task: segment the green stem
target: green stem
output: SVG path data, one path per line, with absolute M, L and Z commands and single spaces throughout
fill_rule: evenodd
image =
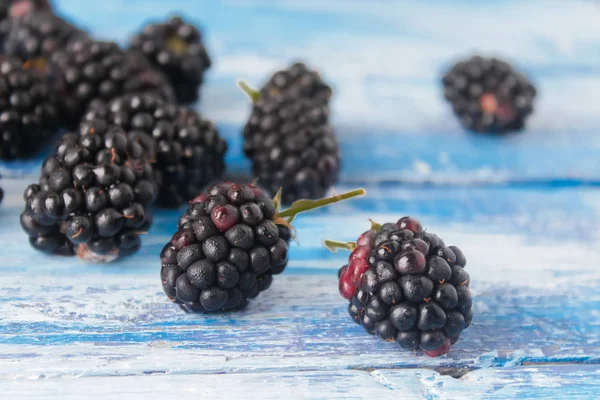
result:
M 260 92 L 257 90 L 249 86 L 245 81 L 241 80 L 240 79 L 237 83 L 239 88 L 248 96 L 252 103 L 256 103 L 259 100 L 260 96 Z
M 359 196 L 363 196 L 366 194 L 366 190 L 361 188 L 362 189 L 356 189 L 352 191 L 317 200 L 300 200 L 296 202 L 288 209 L 277 214 L 277 217 L 281 217 L 283 218 L 290 217 L 293 219 L 297 214 L 326 206 Z
M 351 251 L 355 249 L 356 247 L 356 243 L 354 242 L 344 242 L 329 240 L 325 240 L 324 243 L 327 248 L 332 252 L 337 252 L 338 249 L 346 249 Z
M 371 219 L 369 219 L 369 220 L 371 224 L 371 228 L 369 229 L 376 230 L 374 231 L 379 232 L 381 229 L 382 225 L 376 222 Z

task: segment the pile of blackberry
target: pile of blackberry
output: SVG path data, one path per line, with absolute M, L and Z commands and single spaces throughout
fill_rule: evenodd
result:
M 321 198 L 337 180 L 340 168 L 339 146 L 333 128 L 328 124 L 329 112 L 328 100 L 331 95 L 331 89 L 323 83 L 319 76 L 302 64 L 295 64 L 289 70 L 277 72 L 259 93 L 248 92 L 254 100 L 252 114 L 244 130 L 244 152 L 251 159 L 254 176 L 258 178 L 261 185 L 274 193 L 282 186 L 284 194 L 283 202 L 288 204 L 300 198 Z
M 116 97 L 127 93 L 143 91 L 168 100 L 172 100 L 172 89 L 166 80 L 162 79 L 159 73 L 151 68 L 136 53 L 125 53 L 113 42 L 94 41 L 82 37 L 72 41 L 64 48 L 53 54 L 52 60 L 60 69 L 62 81 L 62 93 L 64 100 L 64 116 L 66 125 L 71 127 L 77 124 L 92 100 L 109 101 Z
M 27 65 L 23 66 L 18 58 L 6 56 L 0 56 L 0 133 L 0 159 L 12 159 L 33 154 L 53 136 L 58 127 L 57 97 L 52 85 L 38 73 L 37 69 Z
M 458 247 L 448 246 L 435 234 L 425 232 L 418 220 L 405 216 L 396 223 L 388 223 L 380 226 L 375 224 L 372 229 L 362 234 L 356 243 L 347 264 L 339 270 L 339 289 L 342 296 L 350 301 L 348 308 L 350 316 L 370 334 L 376 334 L 386 341 L 396 341 L 403 349 L 423 349 L 426 354 L 433 357 L 445 354 L 458 339 L 462 331 L 469 326 L 473 317 L 471 294 L 469 290 L 470 276 L 465 270 L 466 258 Z M 331 247 L 344 247 L 335 242 L 328 242 Z
M 214 124 L 201 118 L 196 112 L 172 103 L 167 103 L 149 94 L 128 95 L 117 98 L 107 105 L 97 101 L 92 103 L 85 117 L 86 119 L 103 118 L 123 128 L 131 139 L 143 145 L 153 159 L 159 187 L 158 204 L 167 207 L 176 207 L 186 203 L 200 193 L 207 185 L 221 176 L 225 168 L 224 158 L 227 148 L 225 140 L 220 137 Z
M 33 12 L 19 18 L 13 18 L 11 21 L 10 31 L 4 42 L 4 53 L 17 56 L 24 60 L 33 60 L 37 58 L 49 59 L 55 52 L 62 48 L 70 41 L 76 38 L 87 37 L 86 33 L 80 30 L 60 17 L 49 11 L 42 11 L 38 12 Z
M 82 123 L 78 132 L 65 134 L 57 146 L 55 152 L 44 161 L 39 183 L 30 185 L 24 193 L 25 209 L 20 218 L 22 228 L 29 236 L 29 241 L 34 248 L 42 252 L 63 255 L 77 255 L 84 260 L 105 262 L 129 255 L 137 251 L 142 246 L 139 235 L 148 229 L 152 220 L 147 208 L 155 199 L 157 190 L 152 169 L 146 158 L 146 153 L 141 145 L 128 138 L 121 128 L 113 125 L 109 126 L 101 120 Z
M 164 247 L 161 253 L 161 278 L 163 290 L 169 299 L 188 312 L 208 312 L 239 309 L 245 307 L 250 299 L 269 288 L 275 275 L 282 273 L 287 265 L 291 223 L 297 214 L 330 204 L 366 194 L 364 190 L 360 189 L 327 199 L 305 202 L 301 205 L 279 212 L 280 194 L 273 201 L 260 189 L 253 186 L 234 183 L 222 183 L 209 188 L 191 202 L 189 207 L 179 220 L 178 230 Z
M 524 75 L 516 71 L 506 62 L 493 58 L 486 58 L 475 56 L 470 59 L 458 63 L 443 76 L 444 96 L 451 103 L 454 112 L 465 129 L 481 133 L 489 133 L 500 134 L 518 131 L 524 128 L 526 119 L 533 111 L 533 104 L 536 93 L 534 86 Z
M 142 31 L 130 39 L 130 48 L 139 51 L 145 55 L 151 63 L 163 72 L 168 78 L 175 89 L 177 100 L 183 104 L 191 103 L 198 99 L 199 88 L 203 81 L 204 71 L 210 67 L 211 61 L 202 42 L 202 36 L 199 30 L 193 25 L 188 23 L 178 16 L 174 16 L 165 22 L 148 24 L 142 30 Z

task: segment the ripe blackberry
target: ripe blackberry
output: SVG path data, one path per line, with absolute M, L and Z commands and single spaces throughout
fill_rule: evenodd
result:
M 319 73 L 310 69 L 303 63 L 297 62 L 285 70 L 277 71 L 261 89 L 259 94 L 261 99 L 271 99 L 276 100 L 281 97 L 298 98 L 307 98 L 325 103 L 328 102 L 332 94 L 332 89 L 322 79 Z
M 424 350 L 427 355 L 434 357 L 447 353 L 451 345 L 459 339 L 460 333 L 470 325 L 473 315 L 471 308 L 472 298 L 469 290 L 470 278 L 465 270 L 466 258 L 460 249 L 454 246 L 447 247 L 441 239 L 435 235 L 424 231 L 418 221 L 409 217 L 404 217 L 394 224 L 372 224 L 372 228 L 361 235 L 356 243 L 346 243 L 326 241 L 326 246 L 332 250 L 339 248 L 352 249 L 348 262 L 339 272 L 339 290 L 341 295 L 350 301 L 348 309 L 351 317 L 371 334 L 375 334 L 388 341 L 395 341 L 403 348 Z
M 274 275 L 280 274 L 285 269 L 288 259 L 288 248 L 291 235 L 291 223 L 297 214 L 340 201 L 365 194 L 364 190 L 360 189 L 326 199 L 311 201 L 307 200 L 279 213 L 281 191 L 273 201 L 266 196 L 262 190 L 252 186 L 233 183 L 222 183 L 211 187 L 191 201 L 189 208 L 180 218 L 177 231 L 161 252 L 161 279 L 164 292 L 170 300 L 178 304 L 187 312 L 207 312 L 239 309 L 246 306 L 248 299 L 254 298 L 271 285 Z
M 129 48 L 142 52 L 148 60 L 166 75 L 175 89 L 177 100 L 183 104 L 191 103 L 198 99 L 199 88 L 203 81 L 204 71 L 210 67 L 211 61 L 202 42 L 202 36 L 199 30 L 193 25 L 185 21 L 180 16 L 174 16 L 164 22 L 147 24 L 141 32 L 131 38 Z
M 21 226 L 29 236 L 31 245 L 38 250 L 48 253 L 67 255 L 77 254 L 81 259 L 95 261 L 109 261 L 134 253 L 140 246 L 139 233 L 148 229 L 152 219 L 146 208 L 155 200 L 157 191 L 151 166 L 145 158 L 145 150 L 137 143 L 128 139 L 122 129 L 116 126 L 109 126 L 102 120 L 82 122 L 78 133 L 68 133 L 61 140 L 54 153 L 43 162 L 39 183 L 28 186 L 24 194 L 26 206 L 21 216 Z
M 30 13 L 38 11 L 46 11 L 50 12 L 52 9 L 48 0 L 0 0 L 0 50 L 2 50 L 2 43 L 4 39 L 9 33 L 12 27 L 12 18 L 19 18 L 27 15 Z
M 49 59 L 55 52 L 63 47 L 70 41 L 78 37 L 87 37 L 86 33 L 80 30 L 60 17 L 49 11 L 42 11 L 38 12 L 33 12 L 19 18 L 12 18 L 10 31 L 5 40 L 4 45 L 4 53 L 17 56 L 24 60 L 33 60 L 37 58 Z
M 465 129 L 482 133 L 494 133 L 498 134 L 518 131 L 524 128 L 526 118 L 532 113 L 536 91 L 534 87 L 524 75 L 514 70 L 509 63 L 493 58 L 484 58 L 477 55 L 468 60 L 457 63 L 451 70 L 444 75 L 443 80 L 445 98 L 452 104 L 453 110 Z
M 110 122 L 122 127 L 131 139 L 136 140 L 145 147 L 156 162 L 154 166 L 159 187 L 158 204 L 167 207 L 176 207 L 186 203 L 197 195 L 212 181 L 219 178 L 225 169 L 224 157 L 227 149 L 226 141 L 220 137 L 214 124 L 201 118 L 195 111 L 170 103 L 164 102 L 151 95 L 127 95 L 115 99 L 108 106 L 100 102 L 93 102 L 85 118 L 105 118 Z
M 278 76 L 287 70 L 276 74 L 261 92 L 255 92 L 242 82 L 240 86 L 254 101 L 252 114 L 244 130 L 244 152 L 252 161 L 253 172 L 263 186 L 274 192 L 281 186 L 284 191 L 284 203 L 288 204 L 299 198 L 321 198 L 331 186 L 337 181 L 340 168 L 339 146 L 332 127 L 328 123 L 329 111 L 327 100 L 331 90 L 327 87 L 323 88 L 315 83 L 315 78 L 308 78 L 290 82 Z M 280 83 L 280 90 L 276 84 Z M 306 81 L 306 85 L 301 84 Z
M 0 138 L 0 159 L 9 159 L 31 155 L 47 142 L 51 138 L 58 128 L 58 112 L 56 105 L 57 98 L 52 87 L 46 79 L 42 79 L 36 70 L 27 65 L 23 66 L 18 58 L 6 56 L 0 56 L 0 130 L 2 134 Z
M 58 67 L 61 73 L 65 118 L 69 126 L 77 124 L 92 100 L 109 101 L 118 96 L 129 93 L 147 92 L 170 101 L 173 94 L 171 87 L 158 71 L 154 70 L 137 54 L 133 52 L 125 53 L 113 42 L 92 41 L 83 37 L 72 41 L 63 49 L 53 54 L 52 60 Z

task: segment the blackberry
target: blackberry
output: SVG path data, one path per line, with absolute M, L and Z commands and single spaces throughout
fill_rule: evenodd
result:
M 493 58 L 484 58 L 480 56 L 475 56 L 470 59 L 458 63 L 448 72 L 443 76 L 444 96 L 451 103 L 454 112 L 465 129 L 481 133 L 492 133 L 499 134 L 523 130 L 527 118 L 533 111 L 533 104 L 536 93 L 535 88 L 523 74 L 514 70 L 509 63 Z
M 147 161 L 142 146 L 128 138 L 119 126 L 110 126 L 101 120 L 82 122 L 78 133 L 66 133 L 57 146 L 56 151 L 43 162 L 39 183 L 30 185 L 24 193 L 25 209 L 21 216 L 21 224 L 33 247 L 43 252 L 65 255 L 77 254 L 81 259 L 95 261 L 109 261 L 134 253 L 141 246 L 139 233 L 148 229 L 152 219 L 146 208 L 155 200 L 157 191 L 151 166 Z
M 183 104 L 191 103 L 198 100 L 198 93 L 204 77 L 204 71 L 210 67 L 211 61 L 202 42 L 202 36 L 199 30 L 193 25 L 185 21 L 180 16 L 174 16 L 164 22 L 148 24 L 137 34 L 130 39 L 130 48 L 142 52 L 152 64 L 162 71 L 168 78 L 175 89 L 177 100 Z
M 276 72 L 261 89 L 259 94 L 261 99 L 271 99 L 276 100 L 281 97 L 298 98 L 309 98 L 316 101 L 327 103 L 331 97 L 332 93 L 332 89 L 322 79 L 318 72 L 311 70 L 304 64 L 300 62 L 296 62 L 286 70 L 281 70 Z
M 49 59 L 56 51 L 63 47 L 70 41 L 78 37 L 87 37 L 86 33 L 80 30 L 60 17 L 49 11 L 31 12 L 20 18 L 14 18 L 11 23 L 10 32 L 6 38 L 4 44 L 4 53 L 17 56 L 24 60 L 33 60 L 37 58 Z
M 83 38 L 77 38 L 69 43 L 65 48 L 53 54 L 52 60 L 58 67 L 61 72 L 65 119 L 69 127 L 78 123 L 92 100 L 109 101 L 118 96 L 129 93 L 147 92 L 170 101 L 173 95 L 172 88 L 159 72 L 154 70 L 135 52 L 124 53 L 114 42 L 93 41 Z
M 290 203 L 299 198 L 321 198 L 331 186 L 337 181 L 340 168 L 339 146 L 333 128 L 328 124 L 329 112 L 327 101 L 331 93 L 330 89 L 303 66 L 299 69 L 298 64 L 288 70 L 278 72 L 260 92 L 254 91 L 242 82 L 240 86 L 254 101 L 252 114 L 244 129 L 244 152 L 251 159 L 253 172 L 263 186 L 274 192 L 281 186 L 284 190 L 284 203 Z M 292 79 L 296 70 L 307 70 L 296 80 Z
M 211 187 L 190 202 L 189 207 L 179 220 L 178 230 L 161 251 L 161 278 L 163 290 L 169 299 L 188 312 L 208 312 L 239 309 L 245 307 L 250 299 L 269 288 L 275 275 L 282 273 L 287 265 L 289 242 L 292 236 L 291 223 L 297 214 L 340 201 L 365 194 L 364 190 L 360 189 L 326 199 L 311 201 L 307 200 L 284 211 L 279 211 L 281 190 L 273 201 L 266 196 L 262 190 L 253 186 L 234 183 L 221 183 Z
M 37 71 L 26 64 L 22 65 L 19 59 L 7 56 L 0 56 L 0 130 L 2 134 L 0 140 L 0 159 L 12 159 L 23 156 L 29 156 L 46 144 L 56 131 L 58 127 L 58 112 L 56 105 L 57 98 L 52 86 L 49 82 L 41 77 Z
M 356 243 L 346 243 L 326 241 L 326 246 L 332 250 L 339 248 L 352 249 L 347 265 L 341 268 L 338 276 L 340 294 L 350 301 L 349 312 L 352 318 L 370 333 L 375 334 L 388 341 L 395 341 L 403 348 L 424 350 L 427 355 L 434 357 L 447 353 L 451 345 L 457 341 L 462 331 L 470 325 L 473 315 L 471 308 L 472 298 L 469 290 L 470 278 L 465 270 L 466 258 L 460 249 L 454 246 L 447 247 L 436 235 L 424 232 L 419 222 L 413 218 L 404 217 L 394 224 L 381 225 L 373 223 L 371 229 L 361 235 Z M 377 243 L 378 236 L 387 238 Z
M 167 207 L 176 207 L 187 202 L 199 193 L 212 181 L 220 177 L 225 168 L 224 158 L 227 148 L 226 142 L 220 137 L 214 123 L 201 118 L 195 111 L 170 103 L 164 102 L 151 95 L 126 95 L 115 99 L 108 105 L 96 101 L 92 103 L 85 118 L 105 118 L 111 123 L 121 126 L 127 133 L 130 138 L 142 144 L 156 161 L 154 165 L 159 186 L 158 204 Z
M 48 0 L 0 0 L 0 50 L 2 50 L 2 45 L 3 41 L 10 31 L 11 31 L 13 18 L 19 18 L 27 15 L 32 12 L 46 10 L 51 12 L 51 7 Z

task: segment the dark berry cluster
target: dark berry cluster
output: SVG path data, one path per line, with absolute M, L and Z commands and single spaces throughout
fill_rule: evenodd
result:
M 253 173 L 265 187 L 274 192 L 282 186 L 284 195 L 283 202 L 288 203 L 300 198 L 320 198 L 337 181 L 340 165 L 339 146 L 332 127 L 328 124 L 329 110 L 327 102 L 331 94 L 331 89 L 323 83 L 315 72 L 309 70 L 302 64 L 296 64 L 288 70 L 276 73 L 266 86 L 256 94 L 252 114 L 244 130 L 244 150 L 246 155 L 251 158 Z
M 132 53 L 128 54 L 124 52 L 113 42 L 94 41 L 87 39 L 77 39 L 72 41 L 64 48 L 54 54 L 52 60 L 60 68 L 62 81 L 62 93 L 65 104 L 64 111 L 67 125 L 72 126 L 78 123 L 91 101 L 95 99 L 107 101 L 126 93 L 144 91 L 149 92 L 158 97 L 168 97 L 172 92 L 170 87 L 166 81 L 160 78 L 160 74 L 141 61 L 138 55 Z
M 4 51 L 2 45 L 4 40 L 9 34 L 13 26 L 13 19 L 23 17 L 33 12 L 40 11 L 51 11 L 51 7 L 48 0 L 0 0 L 0 50 Z
M 30 238 L 30 242 L 33 247 L 43 252 L 66 255 L 76 254 L 82 259 L 96 261 L 108 261 L 134 253 L 140 246 L 139 234 L 151 225 L 151 217 L 146 208 L 155 200 L 157 191 L 152 168 L 146 159 L 146 153 L 142 146 L 128 138 L 118 126 L 107 126 L 103 120 L 82 123 L 79 132 L 64 135 L 53 154 L 44 161 L 39 182 L 28 187 L 23 195 L 27 205 L 21 216 L 21 225 Z
M 17 56 L 24 60 L 33 60 L 37 58 L 48 58 L 71 40 L 73 40 L 77 37 L 87 37 L 86 33 L 80 30 L 60 17 L 49 11 L 42 11 L 38 12 L 33 12 L 19 18 L 13 18 L 11 24 L 10 31 L 5 40 L 4 45 L 4 53 Z
M 405 217 L 396 222 L 374 227 L 360 236 L 346 266 L 339 270 L 339 289 L 342 296 L 350 301 L 348 311 L 356 323 L 362 325 L 366 331 L 389 341 L 395 341 L 402 347 L 408 349 L 421 349 L 431 356 L 437 356 L 447 353 L 451 345 L 457 341 L 462 331 L 470 325 L 473 315 L 471 308 L 472 298 L 469 290 L 470 276 L 465 270 L 466 258 L 458 247 L 448 246 L 435 234 L 424 232 L 420 223 L 413 218 Z
M 290 229 L 274 220 L 277 212 L 274 202 L 265 196 L 261 189 L 241 184 L 223 183 L 212 187 L 192 201 L 188 209 L 180 219 L 178 231 L 161 252 L 161 278 L 164 291 L 170 300 L 181 305 L 187 312 L 207 312 L 242 308 L 251 299 L 270 287 L 274 275 L 282 273 L 287 264 Z
M 179 102 L 185 104 L 197 101 L 199 88 L 203 81 L 204 72 L 212 64 L 202 41 L 202 36 L 199 30 L 193 25 L 188 23 L 178 16 L 174 16 L 165 22 L 146 25 L 140 33 L 130 39 L 130 48 L 141 52 L 158 68 L 166 75 L 175 89 L 176 95 Z
M 56 107 L 57 98 L 52 87 L 47 80 L 42 79 L 35 69 L 22 65 L 19 59 L 6 56 L 0 56 L 0 133 L 0 158 L 7 159 L 30 155 L 46 143 L 49 138 L 53 136 L 58 127 L 58 111 Z
M 324 82 L 318 72 L 310 69 L 303 63 L 295 63 L 286 70 L 281 70 L 274 73 L 267 83 L 260 89 L 260 97 L 263 99 L 272 99 L 276 100 L 283 97 L 292 98 L 308 98 L 318 102 L 327 103 L 332 95 L 332 88 Z
M 495 58 L 484 58 L 477 55 L 468 60 L 457 63 L 443 78 L 444 94 L 464 128 L 473 131 L 483 133 L 504 133 L 518 131 L 524 128 L 526 118 L 532 113 L 536 90 L 526 77 L 512 68 L 510 64 Z
M 103 118 L 123 128 L 131 139 L 143 145 L 155 161 L 154 167 L 159 185 L 158 204 L 168 207 L 176 207 L 187 202 L 198 194 L 212 181 L 220 177 L 225 168 L 224 158 L 227 148 L 226 142 L 220 137 L 214 124 L 201 118 L 196 112 L 172 103 L 165 102 L 147 93 L 146 95 L 128 95 L 117 98 L 107 105 L 93 101 L 85 118 Z

